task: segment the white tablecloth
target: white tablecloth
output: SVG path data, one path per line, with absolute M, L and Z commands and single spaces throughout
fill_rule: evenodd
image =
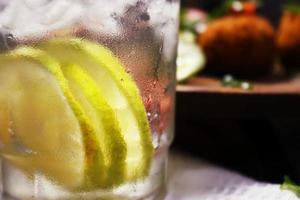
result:
M 171 156 L 169 165 L 170 171 L 170 178 L 169 176 L 170 183 L 168 196 L 166 200 L 300 200 L 294 194 L 288 191 L 284 191 L 280 190 L 280 186 L 266 183 L 261 183 L 241 175 L 240 174 L 223 169 L 185 155 L 174 154 Z
M 276 185 L 264 183 L 260 183 L 234 172 L 229 171 L 191 157 L 177 153 L 173 153 L 170 158 L 169 169 L 170 174 L 169 177 L 169 182 L 170 182 L 168 195 L 166 200 L 300 200 L 294 194 L 288 191 L 281 191 L 279 185 Z M 0 198 L 0 200 L 13 200 L 9 198 Z

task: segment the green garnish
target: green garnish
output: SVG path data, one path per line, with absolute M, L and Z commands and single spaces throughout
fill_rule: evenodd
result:
M 180 19 L 180 30 L 183 31 L 187 31 L 191 32 L 195 35 L 199 35 L 197 33 L 197 25 L 198 25 L 203 22 L 202 21 L 198 19 L 194 20 L 187 19 L 187 16 L 186 18 L 188 11 L 188 9 L 187 8 L 183 8 L 182 10 L 181 8 Z
M 222 81 L 222 85 L 226 87 L 229 87 L 240 88 L 244 90 L 251 90 L 253 87 L 254 86 L 250 83 L 246 81 L 242 81 L 234 78 L 232 75 L 225 75 Z
M 209 17 L 208 17 L 210 21 L 215 19 L 226 15 L 232 6 L 233 2 L 237 0 L 227 0 L 219 7 L 218 7 L 212 11 L 210 12 Z
M 300 197 L 300 186 L 298 185 L 294 182 L 287 176 L 284 177 L 284 182 L 281 186 L 281 189 L 284 190 L 288 190 L 294 193 L 299 197 Z
M 290 1 L 290 2 L 284 5 L 284 10 L 289 11 L 295 14 L 300 14 L 300 3 L 298 2 Z

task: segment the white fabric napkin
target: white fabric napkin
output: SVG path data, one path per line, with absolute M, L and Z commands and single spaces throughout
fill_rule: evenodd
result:
M 197 160 L 185 155 L 173 154 L 170 159 L 169 169 L 170 173 L 169 179 L 170 183 L 168 196 L 165 200 L 297 200 L 300 198 L 288 191 L 282 191 L 279 185 L 275 185 L 266 183 L 261 183 L 233 172 L 217 167 L 202 161 Z

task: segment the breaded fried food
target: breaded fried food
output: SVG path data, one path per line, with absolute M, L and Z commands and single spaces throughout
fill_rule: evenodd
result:
M 277 38 L 277 46 L 280 54 L 281 60 L 284 65 L 285 66 L 289 68 L 299 68 L 300 70 L 300 13 L 294 13 L 289 11 L 285 11 L 284 15 L 282 17 L 279 28 Z
M 262 75 L 268 72 L 272 69 L 275 52 L 275 32 L 271 24 L 264 18 L 254 15 L 241 15 L 239 16 L 226 16 L 210 23 L 206 32 L 199 36 L 198 42 L 202 46 L 207 57 L 207 71 L 217 74 L 224 74 L 229 73 L 240 76 L 245 77 L 256 75 Z

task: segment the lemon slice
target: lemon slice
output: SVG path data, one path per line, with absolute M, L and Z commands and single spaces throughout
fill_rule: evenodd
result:
M 177 80 L 178 82 L 182 82 L 186 80 L 203 69 L 206 61 L 204 54 L 202 50 L 195 42 L 195 36 L 190 32 L 182 32 L 179 36 L 178 50 L 177 65 Z
M 103 46 L 95 44 L 86 40 L 76 39 L 77 38 L 71 39 L 62 38 L 48 41 L 40 45 L 41 48 L 57 59 L 60 63 L 74 64 L 79 66 L 93 81 L 98 88 L 102 93 L 105 100 L 113 110 L 120 127 L 122 136 L 125 142 L 127 148 L 125 160 L 124 173 L 125 174 L 124 181 L 135 181 L 144 177 L 149 173 L 149 171 L 154 152 L 152 142 L 150 129 L 143 103 L 137 87 L 135 83 L 127 73 L 122 65 L 112 52 Z
M 90 169 L 95 168 L 100 171 L 105 171 L 104 163 L 102 153 L 96 136 L 95 129 L 80 105 L 74 98 L 63 75 L 59 63 L 54 60 L 42 51 L 25 47 L 0 56 L 0 115 L 7 119 L 0 125 L 1 129 L 8 128 L 9 131 L 0 133 L 1 138 L 5 138 L 5 142 L 1 150 L 2 156 L 25 171 L 31 174 L 40 173 L 59 184 L 65 187 L 74 189 L 90 182 Z M 98 182 L 104 183 L 100 175 Z
M 74 64 L 68 64 L 62 65 L 62 67 L 64 74 L 68 81 L 73 95 L 80 103 L 88 115 L 91 122 L 97 128 L 98 138 L 99 143 L 103 151 L 103 155 L 105 163 L 108 169 L 106 173 L 101 175 L 106 177 L 105 184 L 102 186 L 107 188 L 118 185 L 123 181 L 124 177 L 124 173 L 126 150 L 126 145 L 121 133 L 121 131 L 117 122 L 116 117 L 112 109 L 105 100 L 102 92 L 95 82 L 82 67 Z M 97 177 L 98 170 L 96 169 L 91 173 L 94 173 L 94 177 Z
M 31 166 L 26 171 L 33 171 L 40 170 L 47 175 L 52 177 L 67 186 L 76 186 L 82 183 L 84 176 L 84 165 L 85 161 L 84 148 L 80 127 L 77 119 L 68 103 L 65 99 L 64 95 L 56 79 L 53 75 L 54 71 L 59 72 L 59 65 L 46 57 L 42 52 L 27 48 L 25 49 L 20 49 L 8 55 L 1 55 L 0 58 L 0 98 L 1 116 L 6 118 L 6 122 L 1 123 L 1 129 L 6 126 L 7 132 L 1 132 L 1 138 L 5 138 L 4 152 L 8 149 L 14 149 L 14 155 L 10 154 L 6 154 L 3 156 L 17 160 L 21 160 L 20 165 Z M 49 162 L 51 166 L 55 162 L 57 167 L 48 167 Z M 56 118 L 58 114 L 61 118 Z M 75 157 L 70 155 L 77 155 Z M 48 162 L 42 162 L 48 160 Z

